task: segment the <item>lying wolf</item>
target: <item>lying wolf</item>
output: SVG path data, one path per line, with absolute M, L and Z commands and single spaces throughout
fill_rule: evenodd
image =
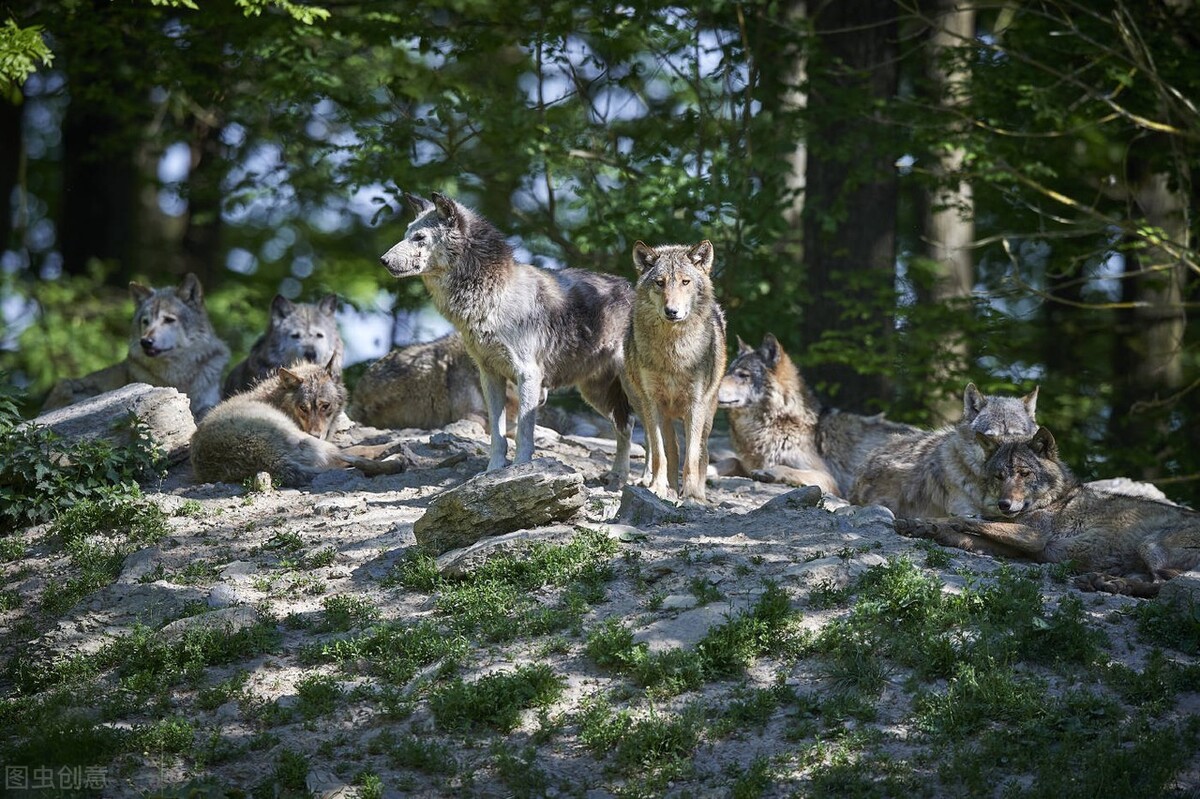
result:
M 947 546 L 996 555 L 1021 557 L 1045 563 L 1069 562 L 1085 574 L 1076 581 L 1079 587 L 1146 597 L 1157 595 L 1163 581 L 1200 565 L 1200 514 L 1172 503 L 1103 491 L 1080 483 L 1059 459 L 1053 435 L 1043 426 L 1030 439 L 998 445 L 985 464 L 986 492 L 989 503 L 987 516 L 1005 521 L 961 518 L 933 519 L 896 519 L 896 530 L 904 535 L 929 538 Z
M 617 443 L 611 482 L 622 485 L 628 478 L 632 407 L 620 380 L 624 366 L 623 341 L 633 296 L 629 282 L 621 278 L 577 269 L 547 270 L 514 262 L 512 247 L 491 223 L 467 207 L 437 192 L 431 202 L 410 194 L 405 196 L 417 215 L 401 240 L 380 258 L 383 265 L 394 277 L 421 276 L 436 309 L 456 327 L 478 367 L 487 407 L 491 446 L 488 470 L 501 469 L 507 462 L 504 415 L 506 380 L 516 384 L 518 400 L 516 463 L 532 460 L 537 409 L 551 388 L 574 384 L 586 401 L 615 424 Z
M 646 472 L 643 481 L 653 493 L 666 498 L 669 485 L 686 501 L 704 502 L 708 455 L 707 443 L 716 409 L 718 385 L 725 366 L 725 318 L 715 298 L 710 276 L 714 258 L 713 245 L 706 240 L 694 246 L 669 245 L 651 248 L 639 241 L 634 244 L 633 256 L 638 272 L 633 310 L 624 343 L 627 387 L 645 427 L 647 447 Z M 682 421 L 685 443 L 682 489 L 679 476 L 680 453 L 674 426 L 676 418 Z
M 893 439 L 873 451 L 859 473 L 848 498 L 853 504 L 880 504 L 889 508 L 898 517 L 936 517 L 952 515 L 971 516 L 986 513 L 984 463 L 987 457 L 985 446 L 1027 439 L 1038 429 L 1035 420 L 1037 389 L 1022 398 L 986 397 L 971 382 L 964 391 L 964 410 L 960 423 L 930 432 L 922 431 Z
M 326 440 L 346 401 L 346 391 L 334 372 L 332 360 L 323 366 L 305 362 L 279 368 L 274 376 L 263 379 L 248 390 L 221 402 L 199 423 L 191 441 L 191 461 L 195 479 L 200 482 L 240 482 L 266 470 L 280 486 L 307 485 L 319 472 L 353 466 L 370 475 L 401 472 L 407 464 L 402 460 L 375 460 L 389 452 L 380 447 L 356 447 L 343 449 Z
M 718 463 L 718 473 L 796 485 L 815 485 L 828 492 L 845 497 L 853 487 L 855 476 L 872 450 L 899 437 L 920 433 L 917 428 L 884 419 L 882 415 L 865 416 L 823 408 L 776 337 L 768 332 L 757 350 L 738 338 L 738 352 L 719 385 L 718 404 L 727 410 L 732 444 L 737 457 Z
M 321 364 L 332 363 L 333 370 L 340 378 L 343 361 L 343 344 L 336 321 L 337 296 L 329 293 L 316 303 L 293 303 L 281 295 L 276 295 L 272 300 L 267 331 L 255 341 L 246 359 L 235 365 L 224 381 L 223 396 L 228 397 L 250 387 L 263 378 L 275 374 L 279 367 L 302 361 Z
M 201 284 L 194 274 L 188 273 L 177 287 L 153 289 L 135 282 L 130 283 L 129 289 L 136 306 L 131 325 L 127 358 L 117 364 L 79 378 L 60 380 L 51 391 L 42 408 L 42 413 L 136 382 L 162 387 L 173 387 L 188 396 L 192 412 L 198 420 L 220 400 L 221 375 L 230 357 L 229 348 L 216 336 L 206 311 Z

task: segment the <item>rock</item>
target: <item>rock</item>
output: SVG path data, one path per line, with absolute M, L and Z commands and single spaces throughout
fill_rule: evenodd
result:
M 161 550 L 157 547 L 150 547 L 129 554 L 124 560 L 121 572 L 116 581 L 118 583 L 138 583 L 145 577 L 155 572 L 160 566 Z
M 1200 618 L 1200 571 L 1193 570 L 1184 573 L 1163 583 L 1156 601 L 1175 608 L 1194 617 Z
M 621 502 L 616 515 L 616 520 L 627 525 L 640 526 L 654 526 L 685 521 L 685 515 L 678 507 L 662 499 L 642 486 L 627 484 L 622 489 Z
M 634 643 L 646 643 L 650 653 L 655 654 L 673 649 L 688 649 L 700 642 L 712 628 L 725 624 L 748 610 L 757 598 L 739 597 L 728 602 L 714 603 L 683 612 L 674 617 L 660 620 L 633 634 Z
M 871 524 L 881 524 L 893 526 L 895 522 L 895 514 L 889 509 L 880 505 L 869 505 L 855 508 L 850 514 L 851 524 L 855 527 L 861 527 Z
M 259 616 L 255 608 L 241 605 L 215 610 L 204 614 L 182 618 L 163 627 L 159 632 L 159 636 L 168 643 L 182 639 L 187 633 L 198 630 L 222 631 L 228 636 L 257 624 Z
M 484 539 L 464 548 L 449 551 L 439 556 L 436 560 L 439 573 L 452 577 L 459 577 L 474 571 L 498 554 L 509 554 L 526 550 L 535 543 L 560 544 L 567 542 L 577 534 L 576 527 L 565 525 L 556 525 L 532 530 L 524 530 Z
M 424 514 L 414 522 L 413 530 L 417 543 L 437 554 L 468 546 L 481 538 L 568 520 L 578 512 L 588 498 L 581 475 L 554 459 L 540 458 L 527 463 L 481 474 L 452 489 L 445 491 L 433 500 Z
M 784 511 L 801 510 L 819 507 L 824 495 L 821 489 L 816 486 L 803 486 L 776 497 L 750 513 L 755 516 Z
M 131 442 L 130 432 L 124 423 L 131 413 L 146 424 L 151 438 L 162 450 L 169 464 L 180 462 L 187 457 L 191 438 L 196 428 L 188 397 L 174 388 L 149 386 L 143 383 L 134 383 L 38 416 L 32 423 L 50 428 L 69 441 L 104 439 L 118 446 L 128 446 Z
M 323 516 L 327 516 L 339 519 L 347 519 L 354 515 L 365 512 L 367 508 L 367 503 L 364 495 L 353 495 L 328 497 L 318 500 L 313 507 L 313 514 Z
M 803 585 L 815 588 L 825 586 L 841 589 L 845 587 L 867 570 L 886 563 L 887 559 L 877 553 L 867 553 L 848 560 L 834 556 L 822 558 L 791 566 L 784 570 L 784 576 L 795 579 Z
M 269 493 L 274 490 L 272 475 L 266 471 L 258 471 L 251 480 L 250 487 L 250 491 L 256 493 Z
M 220 583 L 213 586 L 209 593 L 207 600 L 208 606 L 212 608 L 224 608 L 244 603 L 244 599 L 233 586 L 224 583 Z

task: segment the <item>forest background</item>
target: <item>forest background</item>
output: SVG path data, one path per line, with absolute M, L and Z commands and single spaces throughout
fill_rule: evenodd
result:
M 217 331 L 240 358 L 264 327 L 274 293 L 305 301 L 336 291 L 351 361 L 365 362 L 394 344 L 433 335 L 422 284 L 390 279 L 377 262 L 411 220 L 401 192 L 445 191 L 491 218 L 533 264 L 584 267 L 632 277 L 631 244 L 712 240 L 719 255 L 715 278 L 731 334 L 756 345 L 767 331 L 778 336 L 826 404 L 926 425 L 956 419 L 967 380 L 990 392 L 1025 392 L 1039 385 L 1038 418 L 1056 434 L 1067 462 L 1085 478 L 1122 475 L 1153 480 L 1177 501 L 1200 502 L 1200 355 L 1189 317 L 1200 283 L 1194 174 L 1200 161 L 1200 5 L 1190 0 L 708 2 L 689 6 L 649 2 L 427 0 L 423 3 L 265 0 L 27 0 L 0 7 L 0 373 L 26 391 L 31 416 L 54 379 L 98 369 L 124 357 L 130 315 L 129 280 L 172 286 L 189 270 L 200 277 Z

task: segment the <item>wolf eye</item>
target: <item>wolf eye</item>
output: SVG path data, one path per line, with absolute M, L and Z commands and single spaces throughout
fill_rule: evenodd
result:
M 655 282 L 657 286 L 661 288 L 666 286 L 666 278 L 658 278 Z
M 330 409 L 330 403 L 326 401 L 318 402 L 318 408 L 321 413 L 328 413 Z
M 299 339 L 301 336 L 300 332 L 296 331 L 298 332 L 292 332 L 289 336 L 294 339 Z
M 316 334 L 316 338 L 321 339 L 325 338 L 324 337 L 324 333 L 319 331 Z
M 426 238 L 426 234 L 423 232 L 418 232 L 411 237 L 411 241 L 415 243 L 419 243 L 423 242 Z
M 164 323 L 170 324 L 174 324 L 178 321 L 176 317 L 172 316 L 164 316 L 163 319 Z
M 690 279 L 685 278 L 681 280 L 681 284 L 685 286 L 690 285 L 691 281 L 691 279 Z
M 744 380 L 748 380 L 750 377 L 750 373 L 745 370 L 738 370 L 734 372 L 734 376 L 739 379 Z

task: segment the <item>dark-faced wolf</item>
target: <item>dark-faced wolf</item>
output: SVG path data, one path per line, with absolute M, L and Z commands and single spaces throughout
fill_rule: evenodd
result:
M 279 367 L 302 361 L 321 364 L 331 363 L 335 374 L 341 375 L 343 360 L 343 344 L 336 321 L 337 296 L 329 293 L 316 303 L 294 303 L 281 295 L 276 295 L 271 304 L 268 326 L 264 334 L 257 339 L 246 358 L 234 366 L 224 381 L 223 396 L 227 397 L 244 390 L 263 378 L 275 374 Z
M 988 520 L 961 518 L 929 519 L 897 519 L 896 530 L 905 535 L 930 538 L 948 546 L 995 555 L 1020 557 L 1046 563 L 1069 563 L 1084 573 L 1076 582 L 1080 587 L 1139 596 L 1156 596 L 1163 581 L 1200 565 L 1200 513 L 1174 504 L 1138 496 L 1109 493 L 1080 483 L 1060 460 L 1052 433 L 1040 427 L 1030 439 L 998 445 L 985 465 Z
M 517 386 L 518 408 L 516 463 L 532 460 L 536 411 L 550 389 L 574 384 L 587 402 L 614 423 L 618 445 L 611 478 L 618 486 L 627 479 L 632 420 L 630 403 L 620 380 L 624 366 L 623 345 L 633 293 L 628 280 L 578 269 L 549 270 L 515 262 L 511 245 L 491 223 L 467 207 L 437 192 L 432 202 L 410 194 L 405 196 L 417 215 L 401 240 L 381 257 L 382 264 L 395 277 L 419 276 L 430 293 L 434 306 L 461 333 L 468 352 L 478 365 L 487 408 L 491 448 L 488 470 L 502 468 L 508 460 L 504 418 L 506 380 Z
M 638 272 L 633 309 L 625 342 L 627 389 L 644 424 L 647 444 L 646 471 L 642 481 L 655 494 L 666 498 L 672 488 L 686 501 L 704 502 L 708 454 L 707 443 L 716 409 L 718 385 L 725 366 L 725 318 L 715 299 L 711 275 L 714 258 L 713 244 L 706 240 L 694 246 L 668 245 L 651 248 L 639 241 L 634 244 L 633 259 Z M 682 489 L 679 476 L 680 452 L 673 421 L 682 421 L 684 444 Z
M 402 460 L 374 460 L 387 452 L 381 447 L 358 447 L 343 449 L 326 440 L 337 417 L 345 406 L 346 392 L 330 361 L 325 366 L 304 362 L 277 369 L 275 375 L 263 379 L 247 390 L 220 403 L 199 423 L 191 441 L 191 461 L 195 479 L 200 482 L 241 482 L 265 470 L 279 485 L 296 486 L 308 484 L 317 473 L 353 465 L 369 475 L 400 472 L 407 464 Z
M 921 432 L 917 428 L 886 420 L 883 415 L 865 416 L 824 408 L 774 335 L 767 333 L 757 349 L 738 339 L 738 352 L 721 381 L 717 403 L 727 411 L 732 444 L 737 458 L 717 465 L 720 473 L 794 485 L 816 485 L 827 492 L 846 497 L 853 487 L 855 476 L 872 450 L 896 438 Z
M 137 382 L 160 387 L 173 387 L 188 396 L 193 415 L 199 419 L 220 400 L 221 375 L 230 357 L 229 349 L 213 330 L 205 307 L 202 287 L 197 277 L 189 272 L 177 287 L 153 289 L 135 282 L 130 283 L 129 289 L 136 306 L 131 325 L 127 357 L 119 363 L 79 378 L 61 380 L 55 385 L 43 405 L 42 412 L 72 404 L 86 398 Z
M 986 512 L 983 466 L 987 456 L 985 446 L 1030 438 L 1037 429 L 1035 418 L 1037 389 L 1022 398 L 984 396 L 972 382 L 965 388 L 963 417 L 958 424 L 930 432 L 923 431 L 893 439 L 873 451 L 855 481 L 849 500 L 856 504 L 880 504 L 889 508 L 898 517 L 978 516 Z

